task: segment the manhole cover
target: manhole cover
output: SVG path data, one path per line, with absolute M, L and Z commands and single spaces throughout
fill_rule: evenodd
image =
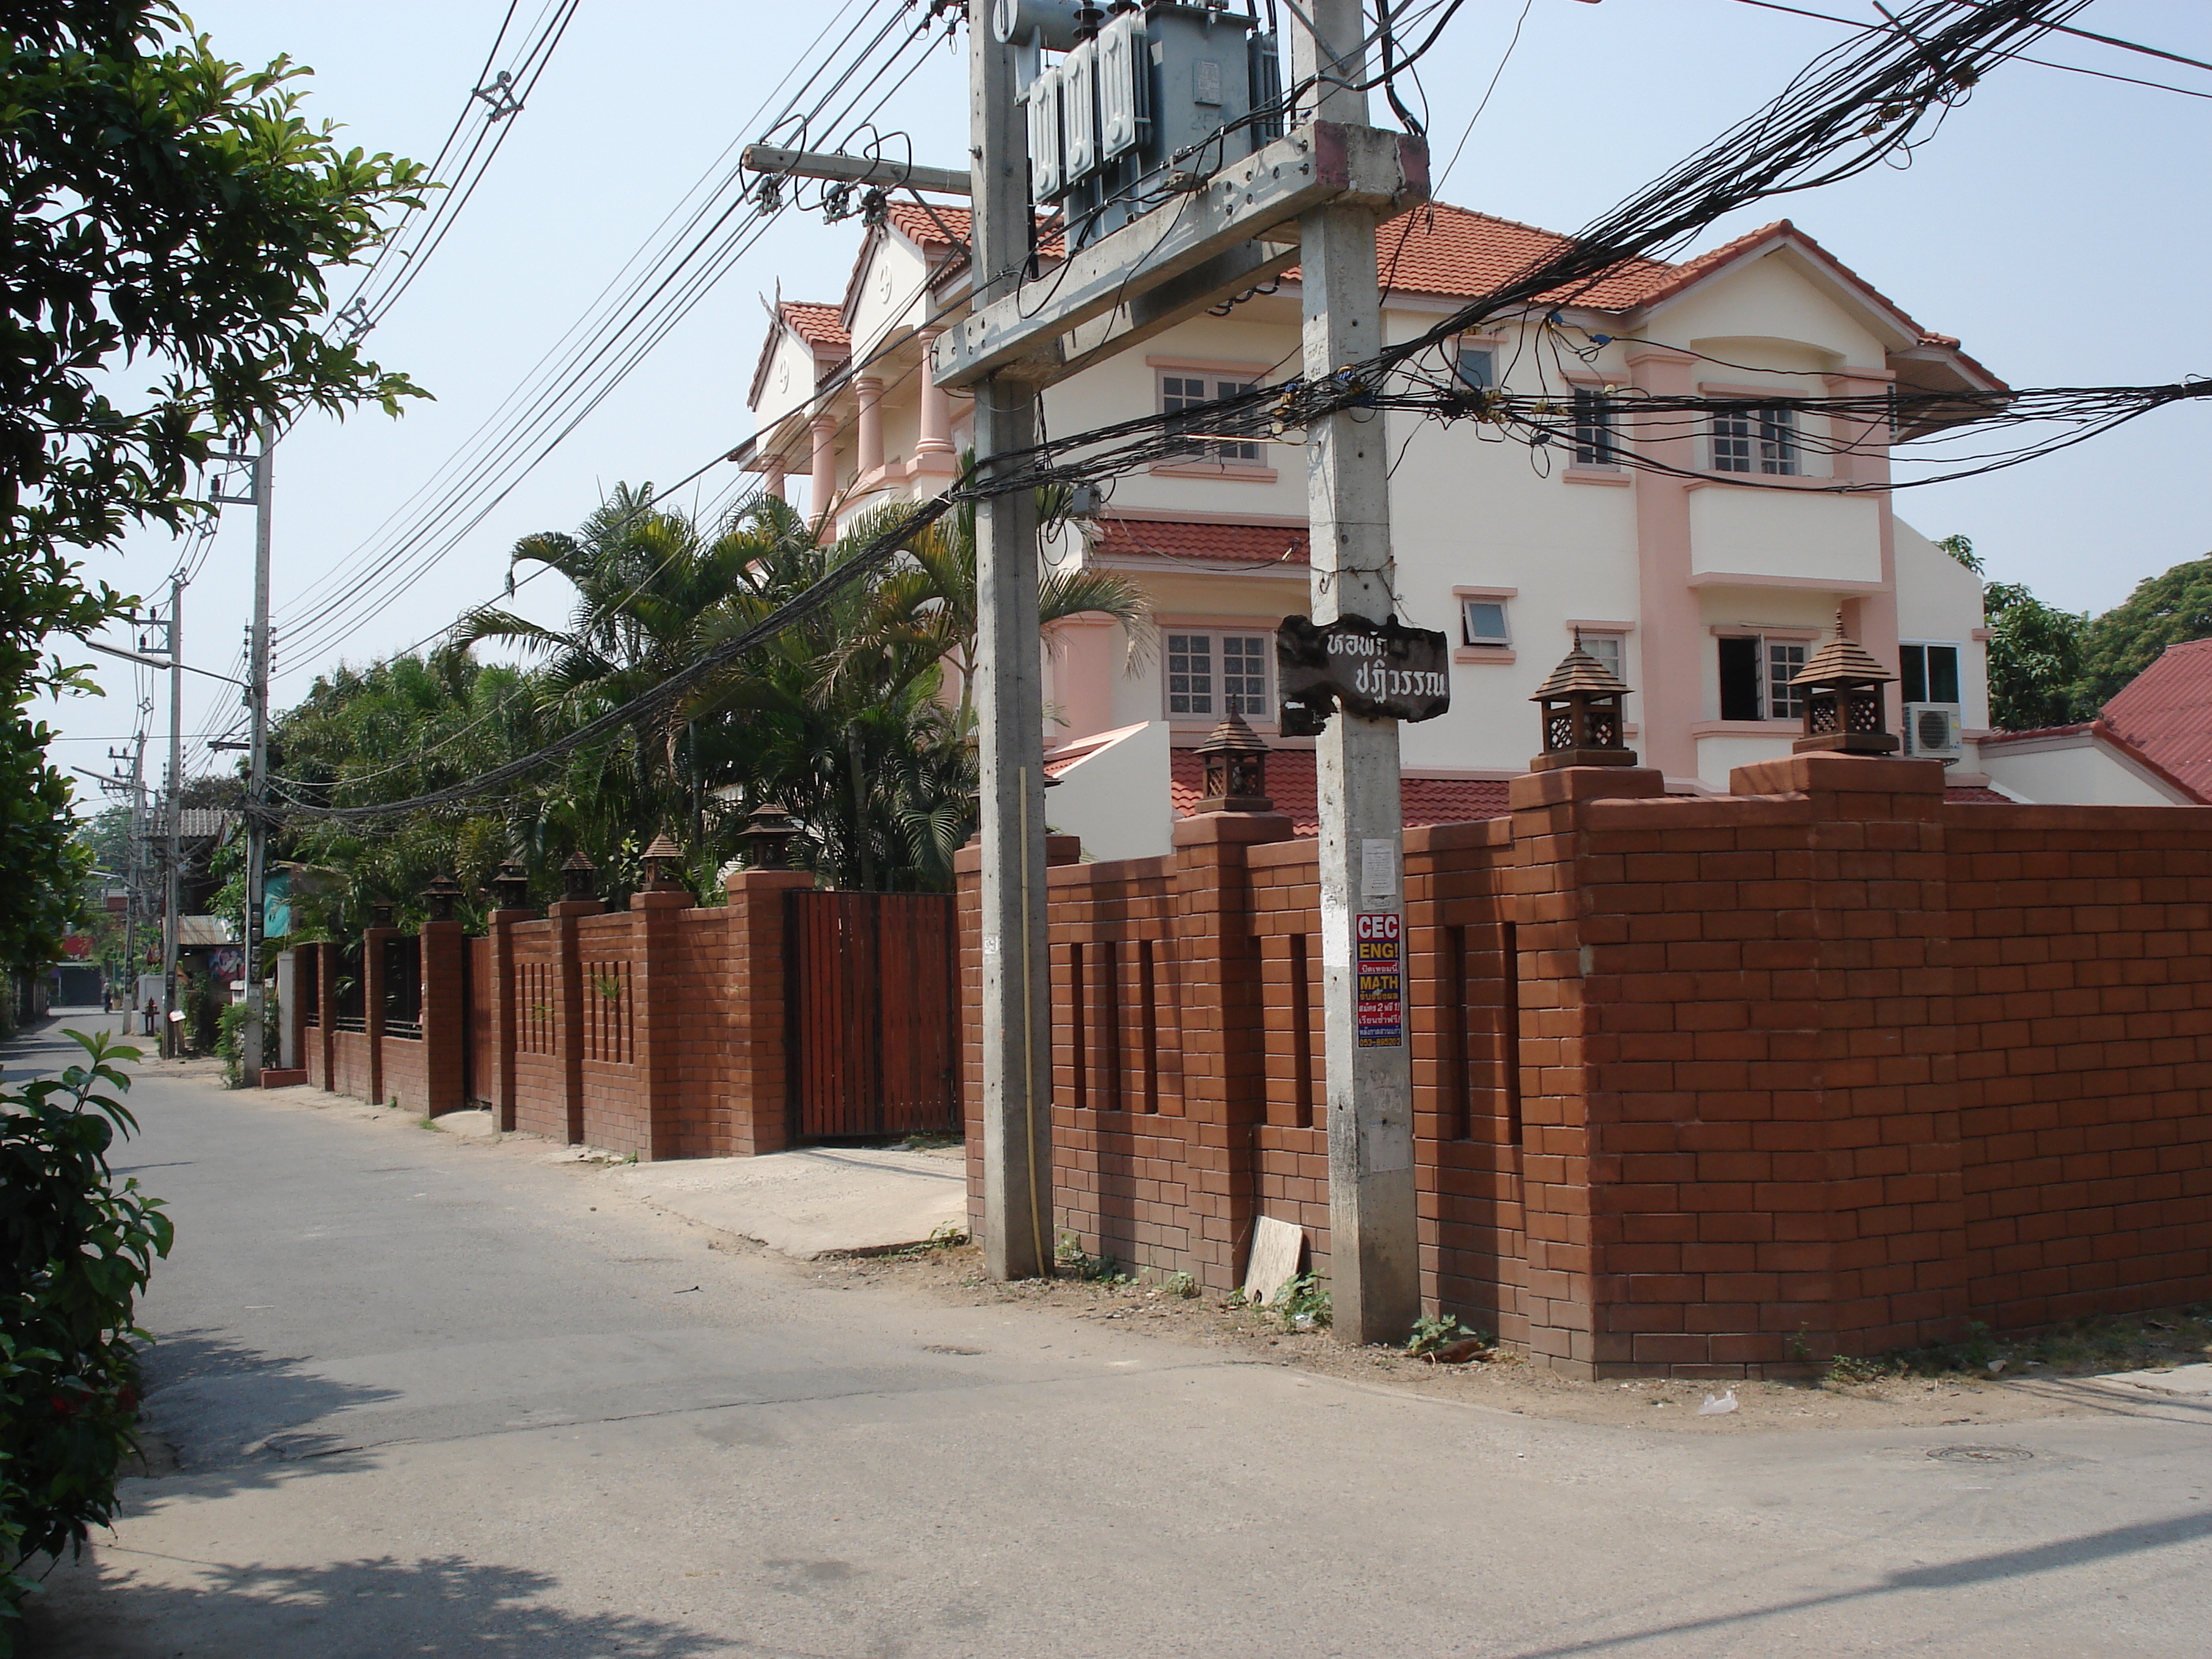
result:
M 1929 1449 L 1925 1455 L 1940 1461 L 1974 1463 L 2014 1462 L 2031 1460 L 2035 1455 L 2026 1448 L 1984 1445 L 1953 1445 Z

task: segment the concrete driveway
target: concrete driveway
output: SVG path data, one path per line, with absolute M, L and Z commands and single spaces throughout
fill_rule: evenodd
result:
M 2202 1590 L 2212 1564 L 2212 1408 L 2182 1400 L 2004 1429 L 1690 1435 L 1556 1423 L 1364 1387 L 1022 1309 L 927 1306 L 759 1251 L 708 1248 L 702 1231 L 626 1196 L 604 1172 L 421 1130 L 400 1115 L 319 1110 L 149 1074 L 132 1097 L 145 1129 L 118 1161 L 171 1203 L 180 1241 L 148 1303 L 153 1419 L 178 1466 L 131 1483 L 118 1532 L 56 1575 L 32 1622 L 33 1654 L 387 1659 L 388 1655 L 897 1656 L 1893 1654 L 2200 1656 L 2212 1647 Z

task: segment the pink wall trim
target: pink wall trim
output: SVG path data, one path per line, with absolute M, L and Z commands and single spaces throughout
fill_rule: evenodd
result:
M 1671 777 L 1692 778 L 1698 774 L 1698 757 L 1690 725 L 1704 714 L 1703 632 L 1698 598 L 1688 584 L 1692 543 L 1686 480 L 1642 470 L 1633 474 L 1640 596 L 1642 706 L 1645 763 Z M 1626 353 L 1632 385 L 1658 395 L 1690 395 L 1698 361 L 1680 352 L 1646 344 L 1631 345 Z M 1671 436 L 1638 434 L 1625 421 L 1623 437 L 1654 459 L 1686 471 L 1696 466 L 1697 438 L 1691 431 Z

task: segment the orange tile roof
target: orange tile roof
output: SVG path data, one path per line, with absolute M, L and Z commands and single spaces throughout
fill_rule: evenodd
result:
M 1100 519 L 1095 551 L 1107 556 L 1142 556 L 1235 564 L 1305 563 L 1309 557 L 1309 531 L 1303 526 L 1265 526 L 1113 517 Z
M 1401 796 L 1405 823 L 1409 827 L 1497 817 L 1507 814 L 1509 781 L 1442 778 L 1408 773 L 1401 775 Z M 1315 836 L 1319 831 L 1316 756 L 1311 750 L 1279 750 L 1269 753 L 1266 772 L 1267 794 L 1278 811 L 1291 817 L 1298 836 Z M 1171 795 L 1177 817 L 1192 816 L 1200 796 L 1203 763 L 1194 749 L 1175 748 L 1171 752 Z
M 927 210 L 915 203 L 894 201 L 886 204 L 887 217 L 893 227 L 924 249 L 947 249 L 964 256 L 972 240 L 972 209 L 932 203 Z M 1039 228 L 1042 234 L 1039 252 L 1048 258 L 1060 258 L 1064 251 L 1057 216 L 1039 216 Z M 948 239 L 947 232 L 959 243 Z
M 1378 265 L 1387 287 L 1393 292 L 1470 299 L 1486 294 L 1565 248 L 1572 239 L 1555 233 L 1440 202 L 1413 210 L 1377 228 Z M 1633 260 L 1572 295 L 1562 291 L 1544 297 L 1562 301 L 1571 298 L 1601 309 L 1625 310 L 1641 301 L 1641 294 L 1662 282 L 1675 269 L 1659 261 Z M 1286 276 L 1296 281 L 1296 267 Z
M 850 335 L 840 322 L 841 309 L 837 305 L 810 302 L 782 301 L 781 310 L 784 319 L 809 346 L 819 351 L 850 353 Z
M 2101 708 L 2102 721 L 2118 738 L 2177 781 L 2200 800 L 2212 800 L 2212 639 L 2172 645 Z

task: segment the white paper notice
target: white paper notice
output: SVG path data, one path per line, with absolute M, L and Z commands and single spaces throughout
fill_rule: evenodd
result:
M 1362 843 L 1362 897 L 1370 900 L 1385 900 L 1395 896 L 1398 890 L 1395 846 L 1390 839 L 1364 839 Z

